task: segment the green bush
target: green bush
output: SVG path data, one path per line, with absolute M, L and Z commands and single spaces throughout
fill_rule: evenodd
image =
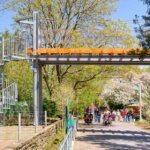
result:
M 149 123 L 150 121 L 150 111 L 149 109 L 146 113 L 146 119 Z
M 25 114 L 29 113 L 29 107 L 27 103 L 28 102 L 16 102 L 16 104 L 15 105 L 10 107 L 10 109 L 6 111 L 6 116 L 10 116 L 8 117 L 13 116 L 18 116 L 18 113 L 21 113 L 22 116 L 27 115 Z
M 47 99 L 44 99 L 43 102 L 43 110 L 46 111 L 47 111 L 48 118 L 49 117 L 54 117 L 56 114 L 57 110 L 57 106 L 55 102 Z

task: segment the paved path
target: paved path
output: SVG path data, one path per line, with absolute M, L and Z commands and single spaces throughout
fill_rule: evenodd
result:
M 98 124 L 90 125 L 79 124 L 76 141 L 75 143 L 74 150 L 150 150 L 150 132 L 146 131 L 134 126 L 133 123 L 124 123 L 120 122 L 116 123 L 116 122 L 111 126 L 106 127 Z

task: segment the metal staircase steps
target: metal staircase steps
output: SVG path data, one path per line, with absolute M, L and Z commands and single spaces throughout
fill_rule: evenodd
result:
M 18 97 L 17 84 L 15 83 L 13 83 L 11 84 L 4 89 L 3 90 L 5 91 L 1 92 L 3 91 L 0 92 L 4 94 L 1 94 L 0 101 L 0 114 L 3 114 L 5 110 L 11 109 L 10 108 L 10 107 L 16 104 Z

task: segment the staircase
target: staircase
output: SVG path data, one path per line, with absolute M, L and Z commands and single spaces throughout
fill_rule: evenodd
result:
M 18 51 L 19 47 L 24 49 L 24 47 L 22 45 L 22 41 L 23 40 L 19 39 L 19 43 L 18 41 L 17 43 L 18 39 L 10 37 L 8 38 L 10 39 L 3 39 L 5 38 L 0 39 L 0 52 L 1 50 L 0 57 L 0 115 L 5 113 L 7 109 L 8 110 L 9 110 L 11 106 L 15 105 L 18 97 L 17 85 L 16 83 L 12 83 L 8 85 L 4 85 L 4 64 L 12 60 L 19 60 L 25 58 L 23 57 L 19 57 L 18 54 L 23 54 L 23 52 L 19 53 L 21 52 Z M 15 56 L 15 58 L 12 57 Z
M 17 84 L 15 83 L 13 83 L 11 84 L 5 88 L 0 92 L 0 114 L 3 114 L 6 110 L 10 109 L 11 106 L 15 105 L 18 97 Z

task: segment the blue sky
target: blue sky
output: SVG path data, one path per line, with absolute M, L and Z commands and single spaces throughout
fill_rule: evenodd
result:
M 140 0 L 119 0 L 117 3 L 117 7 L 118 7 L 117 11 L 113 14 L 113 17 L 116 21 L 118 18 L 122 18 L 122 20 L 126 21 L 130 20 L 134 20 L 133 19 L 135 15 L 136 14 L 140 16 L 146 14 L 146 8 L 147 6 L 143 4 L 144 3 Z
M 135 15 L 136 14 L 140 16 L 145 14 L 146 12 L 146 5 L 145 5 L 139 0 L 119 0 L 121 1 L 117 2 L 117 6 L 118 8 L 116 12 L 114 12 L 112 17 L 114 20 L 118 20 L 120 17 L 123 21 L 128 22 L 129 26 L 133 29 L 134 25 L 135 26 L 132 22 L 133 19 Z M 13 12 L 6 12 L 8 11 L 2 12 L 0 10 L 0 32 L 5 30 L 6 29 L 12 29 L 12 26 L 13 22 L 12 18 L 14 14 Z
M 127 22 L 131 28 L 133 31 L 133 29 L 135 26 L 135 24 L 133 24 L 133 20 L 135 17 L 135 15 L 137 15 L 141 16 L 146 14 L 147 6 L 143 4 L 144 3 L 140 0 L 119 0 L 121 1 L 117 2 L 117 7 L 118 7 L 117 11 L 113 13 L 112 17 L 114 20 L 118 20 L 120 18 L 125 22 Z
M 9 12 L 5 11 L 6 12 L 0 12 L 0 32 L 5 30 L 8 29 L 12 29 L 12 27 L 11 27 L 13 23 L 13 21 L 12 17 L 13 17 L 15 13 L 14 12 L 10 12 L 9 10 Z

